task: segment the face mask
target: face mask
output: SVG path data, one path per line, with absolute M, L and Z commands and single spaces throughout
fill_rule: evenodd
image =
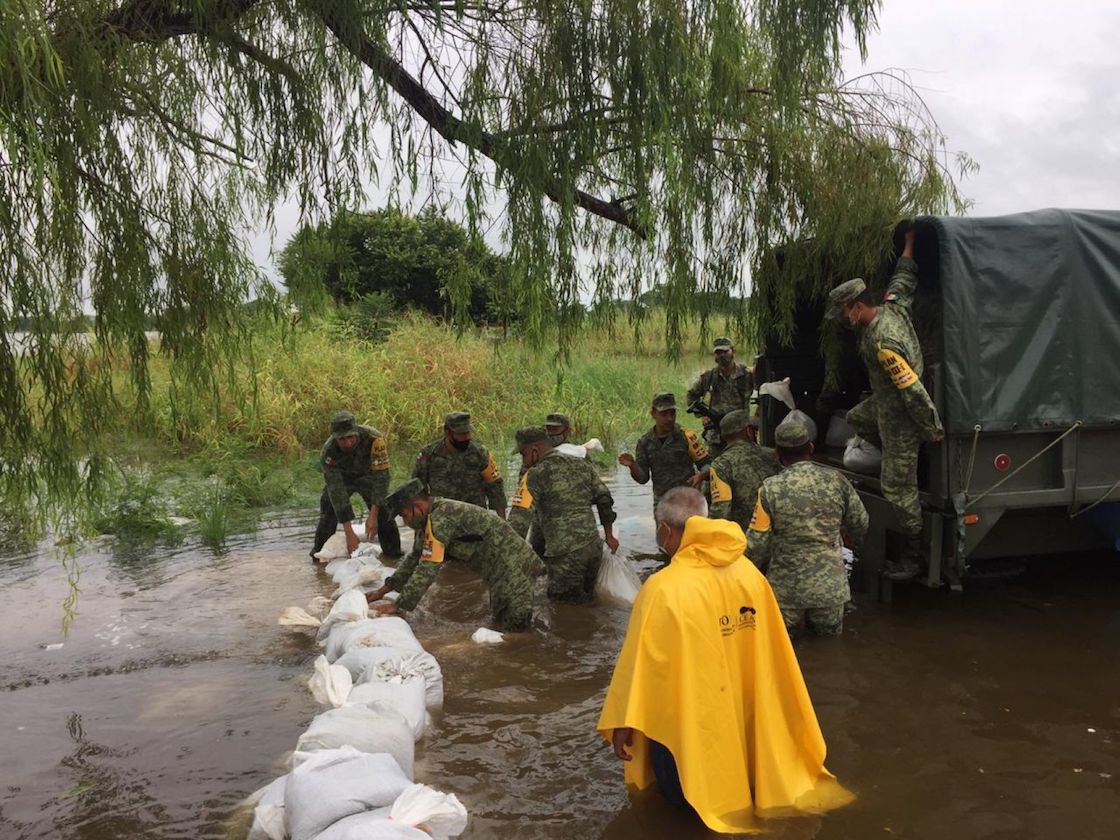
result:
M 564 443 L 564 434 L 557 434 L 555 435 L 548 435 L 549 440 L 555 445 L 558 446 Z
M 462 441 L 456 440 L 452 438 L 451 443 L 454 448 L 459 451 L 465 451 L 469 446 L 471 441 L 469 439 Z

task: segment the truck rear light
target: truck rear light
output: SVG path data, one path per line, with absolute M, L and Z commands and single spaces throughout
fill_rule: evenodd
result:
M 996 456 L 994 460 L 994 466 L 997 471 L 1005 471 L 1011 466 L 1011 459 L 1007 454 L 1001 453 Z
M 963 516 L 963 520 L 964 524 L 969 525 L 973 525 L 979 522 L 980 518 L 978 514 L 973 513 L 971 514 L 967 514 Z

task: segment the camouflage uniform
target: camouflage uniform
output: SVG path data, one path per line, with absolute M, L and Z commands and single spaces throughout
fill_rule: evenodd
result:
M 473 441 L 462 451 L 449 451 L 445 440 L 441 438 L 422 449 L 417 457 L 412 476 L 421 480 L 429 490 L 431 495 L 449 499 L 454 499 L 494 510 L 505 510 L 506 498 L 502 478 L 492 455 L 487 448 Z
M 709 406 L 722 415 L 734 410 L 748 409 L 750 397 L 754 389 L 753 377 L 750 370 L 742 364 L 735 364 L 730 373 L 725 373 L 718 365 L 703 372 L 689 389 L 686 395 L 687 404 L 690 405 L 710 394 Z M 713 423 L 704 430 L 703 436 L 714 458 L 723 452 L 723 443 L 717 424 Z
M 911 537 L 919 536 L 923 530 L 917 483 L 919 445 L 943 429 L 937 411 L 921 380 L 924 368 L 921 348 L 912 323 L 910 312 L 917 285 L 917 263 L 905 257 L 900 259 L 876 318 L 862 331 L 858 349 L 869 374 L 873 395 L 848 412 L 847 421 L 856 433 L 883 449 L 881 484 L 883 495 L 895 507 L 902 532 Z
M 610 491 L 589 462 L 553 450 L 546 453 L 523 477 L 515 504 L 522 509 L 531 508 L 543 533 L 549 584 L 549 598 L 581 602 L 589 600 L 593 595 L 602 555 L 603 543 L 591 511 L 593 505 L 597 510 L 600 523 L 605 526 L 613 523 L 616 518 Z
M 739 440 L 729 443 L 724 452 L 713 460 L 710 469 L 709 482 L 711 494 L 710 518 L 720 518 L 734 521 L 747 531 L 754 510 L 759 488 L 764 480 L 778 473 L 781 467 L 774 453 L 748 441 Z
M 517 490 L 510 501 L 510 508 L 508 514 L 508 521 L 516 533 L 524 539 L 528 539 L 534 550 L 539 556 L 543 557 L 545 552 L 544 541 L 540 526 L 537 520 L 536 512 L 530 503 L 523 503 L 524 478 L 529 468 L 523 464 L 519 469 Z
M 478 573 L 488 585 L 494 627 L 502 632 L 528 629 L 532 615 L 532 570 L 538 561 L 530 548 L 505 521 L 472 504 L 450 499 L 432 498 L 430 510 L 409 554 L 385 583 L 400 593 L 397 603 L 399 609 L 409 611 L 415 608 L 436 577 L 444 561 L 449 558 L 463 561 Z
M 389 487 L 389 460 L 384 436 L 374 428 L 352 424 L 349 431 L 358 436 L 358 444 L 347 453 L 338 445 L 334 433 L 323 445 L 320 456 L 320 468 L 324 476 L 325 487 L 320 500 L 320 514 L 312 555 L 318 552 L 340 524 L 354 520 L 354 512 L 349 499 L 357 492 L 368 506 L 378 505 L 378 536 L 382 549 L 386 554 L 399 556 L 401 552 L 399 531 L 394 517 L 380 507 Z
M 635 459 L 638 475 L 636 480 L 643 485 L 652 477 L 653 485 L 654 507 L 665 492 L 675 487 L 685 485 L 694 474 L 708 465 L 711 460 L 702 439 L 693 431 L 676 425 L 665 440 L 657 437 L 655 428 L 651 429 L 640 438 L 636 446 Z
M 839 472 L 805 459 L 789 465 L 780 474 L 766 479 L 762 484 L 748 534 L 748 558 L 764 569 L 779 604 L 788 629 L 795 629 L 804 613 L 810 630 L 820 635 L 838 635 L 842 628 L 844 605 L 851 597 L 842 555 L 842 531 L 853 543 L 861 541 L 868 527 L 868 514 L 856 491 Z

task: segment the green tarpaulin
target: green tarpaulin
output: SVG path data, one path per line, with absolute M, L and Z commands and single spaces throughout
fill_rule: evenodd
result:
M 1080 420 L 1089 428 L 1120 425 L 1120 212 L 1051 209 L 1005 216 L 984 218 L 924 217 L 919 220 L 919 237 L 937 236 L 922 268 L 923 281 L 939 282 L 942 311 L 944 421 L 950 433 L 971 433 L 977 423 L 986 431 L 1065 428 Z

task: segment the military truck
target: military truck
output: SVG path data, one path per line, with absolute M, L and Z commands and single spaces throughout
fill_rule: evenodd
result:
M 959 586 L 969 568 L 978 561 L 1109 547 L 1120 550 L 1120 441 L 1120 212 L 1050 209 L 991 218 L 924 216 L 915 221 L 919 288 L 912 315 L 923 349 L 925 386 L 937 404 L 947 435 L 942 443 L 923 445 L 918 469 L 929 586 Z M 867 374 L 856 353 L 855 335 L 840 325 L 823 325 L 824 298 L 810 297 L 797 301 L 792 340 L 766 335 L 755 372 L 762 383 L 790 377 L 797 408 L 814 417 L 818 430 L 816 458 L 843 470 L 843 449 L 826 445 L 831 416 L 855 405 L 868 388 Z M 844 470 L 861 494 L 871 516 L 871 529 L 861 552 L 867 583 L 877 585 L 880 563 L 898 540 L 893 510 L 881 495 L 878 476 Z M 774 398 L 762 397 L 762 442 L 771 445 L 773 429 L 790 409 Z M 873 292 L 884 291 L 895 264 L 892 256 L 868 282 Z M 831 383 L 822 348 L 840 346 L 833 355 Z M 905 223 L 894 230 L 894 252 L 900 254 Z

